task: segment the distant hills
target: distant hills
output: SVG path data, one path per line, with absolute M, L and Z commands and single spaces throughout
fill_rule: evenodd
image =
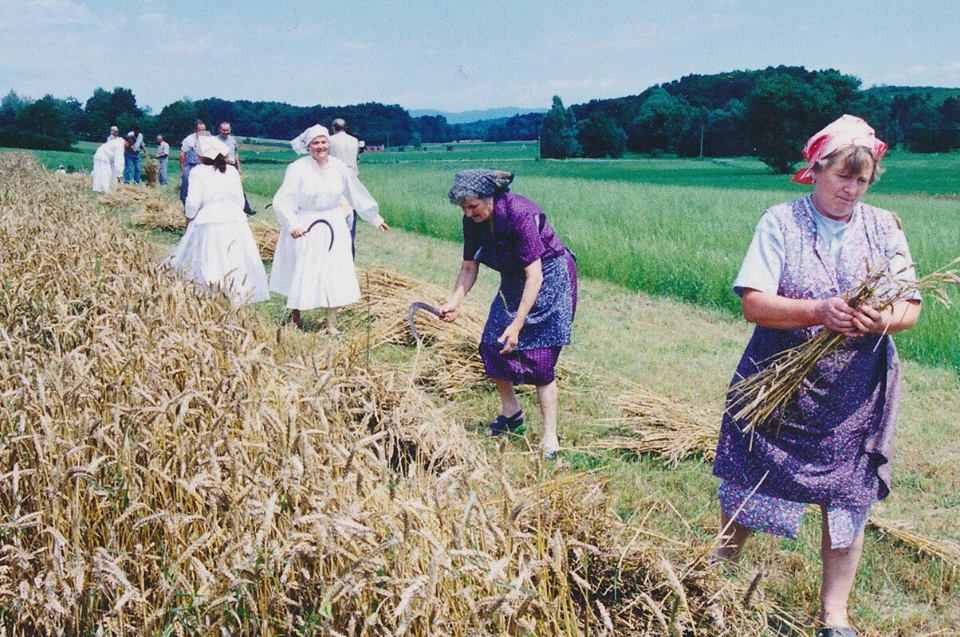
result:
M 960 88 L 933 87 L 913 86 L 900 86 L 882 85 L 865 89 L 866 93 L 875 95 L 881 97 L 891 97 L 917 95 L 930 95 L 934 103 L 938 105 L 948 98 L 953 97 L 960 97 Z
M 432 116 L 442 116 L 446 119 L 448 124 L 461 124 L 489 120 L 505 120 L 513 116 L 530 113 L 546 113 L 549 109 L 543 108 L 502 107 L 498 108 L 457 112 L 450 112 L 428 109 L 407 109 L 411 117 Z

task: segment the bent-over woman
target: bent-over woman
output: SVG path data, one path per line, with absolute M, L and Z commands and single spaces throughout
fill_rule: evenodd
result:
M 514 431 L 524 424 L 524 416 L 514 391 L 515 384 L 532 384 L 536 386 L 544 423 L 544 432 L 541 447 L 545 457 L 555 458 L 560 447 L 557 431 L 558 393 L 554 370 L 562 348 L 570 343 L 577 298 L 577 272 L 574 257 L 560 240 L 541 209 L 534 201 L 508 191 L 513 174 L 485 169 L 472 169 L 457 173 L 448 195 L 450 202 L 462 208 L 464 244 L 462 265 L 454 290 L 447 302 L 440 306 L 441 318 L 449 322 L 457 319 L 457 308 L 477 280 L 480 262 L 501 274 L 500 288 L 492 303 L 479 348 L 486 372 L 497 386 L 502 405 L 501 414 L 488 425 L 488 434 L 494 436 Z
M 811 137 L 802 153 L 808 165 L 793 178 L 796 182 L 813 185 L 813 194 L 769 208 L 760 220 L 733 288 L 741 297 L 745 319 L 757 325 L 738 366 L 733 383 L 761 371 L 773 355 L 800 344 L 826 329 L 848 335 L 840 351 L 819 361 L 802 388 L 779 419 L 748 433 L 731 415 L 729 395 L 713 471 L 720 479 L 721 528 L 726 531 L 725 544 L 717 551 L 719 557 L 736 560 L 752 529 L 795 538 L 807 503 L 819 505 L 822 511 L 820 636 L 854 636 L 846 608 L 864 543 L 864 528 L 872 504 L 889 494 L 895 420 L 900 397 L 900 366 L 892 335 L 913 326 L 920 313 L 919 296 L 881 312 L 867 305 L 852 308 L 843 297 L 875 268 L 885 266 L 891 274 L 910 282 L 914 276 L 906 240 L 895 214 L 859 201 L 877 177 L 886 146 L 862 119 L 845 115 Z
M 226 164 L 227 147 L 211 136 L 202 136 L 197 141 L 198 164 L 192 169 L 185 204 L 187 227 L 184 235 L 165 262 L 185 278 L 203 285 L 222 290 L 234 306 L 267 300 L 269 296 L 266 273 L 255 241 L 243 210 L 244 199 L 239 175 L 234 166 Z
M 107 141 L 99 146 L 95 152 L 92 173 L 92 189 L 96 192 L 108 192 L 117 184 L 124 169 L 124 155 L 126 144 L 125 140 L 118 136 L 111 136 Z
M 337 309 L 360 300 L 360 290 L 353 263 L 350 234 L 340 202 L 343 197 L 363 220 L 385 232 L 390 229 L 379 213 L 378 204 L 359 180 L 341 161 L 329 155 L 329 134 L 325 126 L 313 125 L 290 143 L 297 153 L 307 155 L 288 166 L 281 186 L 272 201 L 273 210 L 282 224 L 270 278 L 270 289 L 287 297 L 287 308 L 291 309 L 291 320 L 302 329 L 301 311 L 325 307 L 327 329 L 333 336 L 340 333 L 336 326 Z

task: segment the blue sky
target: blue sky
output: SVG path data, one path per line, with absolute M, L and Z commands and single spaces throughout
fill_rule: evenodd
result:
M 786 64 L 837 69 L 860 77 L 866 87 L 877 83 L 960 87 L 960 3 L 956 0 L 854 2 L 727 0 L 701 1 L 531 1 L 359 0 L 335 3 L 299 0 L 264 2 L 105 0 L 0 0 L 0 89 L 36 98 L 46 93 L 85 100 L 95 88 L 132 87 L 140 103 L 158 109 L 181 97 L 265 100 L 334 105 L 372 101 L 451 111 L 507 106 L 547 108 L 554 93 L 569 103 L 638 93 L 649 86 L 686 75 Z

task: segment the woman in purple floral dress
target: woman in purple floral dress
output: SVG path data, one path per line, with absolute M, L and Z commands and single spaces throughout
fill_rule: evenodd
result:
M 887 147 L 864 121 L 846 114 L 812 137 L 803 150 L 807 165 L 793 180 L 815 186 L 811 195 L 767 209 L 761 219 L 733 288 L 741 296 L 744 317 L 757 326 L 737 369 L 733 383 L 758 372 L 770 356 L 805 341 L 826 328 L 849 336 L 838 353 L 820 361 L 778 423 L 749 433 L 726 412 L 713 471 L 720 479 L 721 526 L 725 544 L 716 552 L 720 558 L 736 560 L 752 529 L 795 538 L 807 503 L 818 504 L 823 512 L 821 552 L 823 569 L 819 636 L 853 636 L 846 608 L 863 548 L 865 522 L 873 503 L 889 494 L 895 420 L 900 396 L 899 359 L 891 334 L 913 327 L 920 313 L 920 297 L 899 303 L 882 313 L 869 306 L 851 307 L 843 298 L 870 271 L 885 264 L 893 275 L 908 280 L 915 277 L 906 241 L 895 214 L 859 201 L 880 173 L 879 163 Z
M 533 201 L 508 191 L 513 174 L 485 169 L 472 169 L 458 172 L 448 196 L 451 203 L 459 205 L 463 212 L 464 249 L 462 266 L 453 292 L 448 301 L 439 308 L 443 320 L 456 321 L 458 305 L 476 282 L 480 262 L 500 273 L 502 285 L 492 303 L 479 348 L 486 372 L 496 384 L 502 405 L 501 413 L 488 427 L 488 434 L 494 436 L 514 431 L 524 424 L 523 414 L 514 391 L 514 384 L 532 384 L 536 386 L 544 423 L 542 450 L 545 458 L 555 458 L 558 452 L 557 419 L 558 393 L 554 370 L 562 347 L 570 343 L 577 298 L 577 274 L 574 256 L 560 241 L 540 207 Z

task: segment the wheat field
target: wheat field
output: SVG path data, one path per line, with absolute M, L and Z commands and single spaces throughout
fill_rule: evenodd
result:
M 746 595 L 745 586 L 706 564 L 711 544 L 658 547 L 614 512 L 601 480 L 548 470 L 537 462 L 506 472 L 504 456 L 490 455 L 412 377 L 399 371 L 377 372 L 359 365 L 355 343 L 318 345 L 317 340 L 231 307 L 215 293 L 182 283 L 160 268 L 154 248 L 108 215 L 78 181 L 56 179 L 25 154 L 0 155 L 0 280 L 0 517 L 0 628 L 4 635 L 628 635 L 633 634 L 762 635 L 777 610 L 762 594 Z

